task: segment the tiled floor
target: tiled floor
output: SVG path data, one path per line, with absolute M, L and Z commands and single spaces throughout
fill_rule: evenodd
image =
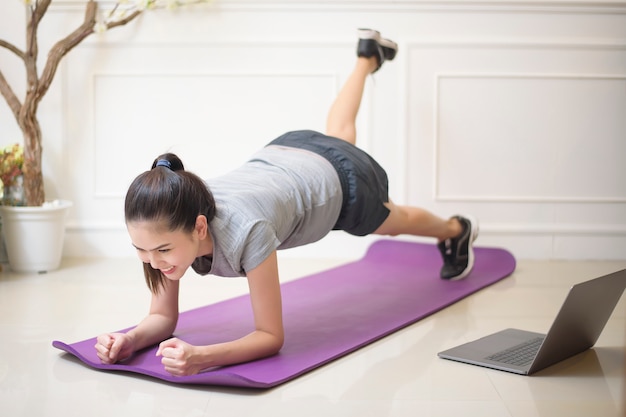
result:
M 434 315 L 343 358 L 274 389 L 261 391 L 206 387 L 178 386 L 139 376 L 93 371 L 50 346 L 52 340 L 77 341 L 137 323 L 147 310 L 149 297 L 138 261 L 133 259 L 66 259 L 60 270 L 39 275 L 17 275 L 6 271 L 0 274 L 0 416 L 12 417 L 75 416 L 185 416 L 301 416 L 511 416 L 515 417 L 546 416 L 626 416 L 626 295 L 622 298 L 595 348 L 530 377 L 520 376 L 439 359 L 438 351 L 507 327 L 514 327 L 543 332 L 547 330 L 571 284 L 625 268 L 626 262 L 567 262 L 521 261 L 512 276 Z M 181 311 L 246 292 L 246 282 L 240 279 L 199 278 L 192 275 L 185 277 L 181 299 Z M 286 281 L 347 261 L 301 261 L 285 258 L 281 260 L 281 280 Z

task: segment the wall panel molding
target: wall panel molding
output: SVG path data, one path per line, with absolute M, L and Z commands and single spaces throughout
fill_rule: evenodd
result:
M 278 88 L 280 83 L 286 80 L 294 80 L 299 83 L 309 84 L 316 80 L 323 84 L 327 83 L 329 90 L 338 88 L 338 74 L 330 72 L 296 71 L 251 71 L 247 70 L 240 72 L 222 72 L 170 71 L 158 73 L 147 73 L 122 71 L 116 72 L 97 72 L 92 75 L 91 85 L 94 90 L 91 95 L 91 112 L 94 116 L 94 122 L 90 127 L 89 137 L 93 144 L 94 154 L 102 154 L 97 148 L 111 146 L 107 139 L 98 139 L 103 128 L 99 122 L 97 114 L 110 114 L 110 108 L 108 112 L 98 108 L 98 97 L 94 87 L 100 83 L 107 83 L 109 86 L 117 82 L 132 81 L 138 81 L 149 82 L 153 79 L 155 84 L 159 84 L 159 80 L 180 81 L 180 85 L 188 83 L 198 84 L 202 81 L 211 81 L 215 83 L 225 83 L 235 81 L 243 82 L 252 80 L 272 88 Z M 107 186 L 97 179 L 110 179 L 108 174 L 110 168 L 108 160 L 96 160 L 93 166 L 95 182 L 94 187 L 94 192 L 92 196 L 95 200 L 123 200 L 126 190 L 122 187 L 112 187 L 120 190 L 119 192 L 103 191 Z M 269 142 L 272 138 L 266 138 Z
M 434 169 L 433 180 L 434 200 L 444 202 L 489 202 L 494 203 L 505 202 L 528 203 L 626 203 L 626 196 L 550 196 L 528 195 L 523 196 L 501 195 L 466 195 L 442 194 L 440 184 L 441 180 L 439 166 L 441 161 L 440 146 L 441 139 L 440 134 L 440 111 L 439 104 L 441 99 L 440 90 L 442 81 L 447 79 L 466 80 L 541 80 L 608 81 L 619 81 L 625 85 L 622 90 L 626 91 L 626 75 L 602 74 L 579 74 L 569 73 L 565 74 L 551 73 L 470 73 L 457 72 L 453 73 L 439 73 L 435 75 L 435 87 L 434 104 L 435 108 L 434 121 Z M 596 146 L 603 146 L 600 142 Z
M 626 14 L 626 1 L 620 0 L 595 1 L 589 0 L 444 0 L 319 0 L 315 1 L 307 0 L 274 0 L 268 1 L 246 0 L 214 0 L 211 4 L 204 6 L 200 5 L 194 7 L 210 7 L 219 11 L 238 12 L 273 12 L 277 11 L 302 12 L 318 11 L 327 12 L 351 12 L 360 11 L 377 13 L 382 12 L 408 13 L 433 11 L 442 12 L 509 12 L 532 13 L 560 12 L 565 13 L 593 13 Z M 52 3 L 51 9 L 64 11 L 73 10 L 82 10 L 85 0 L 60 0 Z M 111 6 L 115 4 L 115 0 L 101 0 L 102 6 Z
M 87 43 L 69 57 L 68 65 L 61 68 L 65 134 L 70 152 L 63 156 L 84 174 L 68 182 L 73 183 L 75 195 L 84 202 L 76 208 L 93 215 L 79 215 L 70 221 L 67 228 L 79 236 L 109 231 L 114 235 L 123 230 L 123 221 L 111 221 L 111 210 L 123 207 L 123 200 L 129 181 L 147 167 L 145 162 L 138 166 L 135 160 L 158 155 L 147 142 L 147 149 L 138 149 L 133 145 L 130 154 L 126 148 L 136 136 L 125 131 L 145 123 L 159 125 L 159 120 L 140 110 L 134 118 L 126 119 L 121 123 L 117 116 L 129 114 L 142 105 L 140 101 L 130 107 L 127 102 L 136 102 L 141 96 L 149 100 L 144 107 L 151 107 L 150 95 L 142 93 L 153 90 L 158 95 L 165 94 L 174 111 L 181 111 L 181 100 L 198 100 L 200 105 L 218 110 L 238 130 L 248 125 L 250 134 L 241 137 L 245 143 L 212 143 L 201 147 L 191 159 L 220 153 L 224 158 L 209 157 L 210 165 L 224 164 L 234 158 L 248 158 L 259 147 L 280 134 L 295 128 L 323 130 L 327 107 L 341 86 L 349 66 L 339 66 L 347 47 L 352 52 L 354 43 L 313 40 L 304 44 L 285 37 L 284 41 L 263 39 L 165 43 Z M 368 133 L 372 107 L 366 104 L 362 110 L 364 122 L 359 122 L 364 147 L 371 147 L 372 135 Z M 197 171 L 198 164 L 181 155 L 187 166 L 204 178 L 215 176 Z M 199 132 L 205 131 L 206 117 L 199 113 L 195 118 Z M 218 88 L 224 84 L 234 85 L 236 89 Z M 188 139 L 183 145 L 189 155 L 190 143 Z M 69 82 L 75 79 L 87 79 L 86 83 Z M 216 132 L 216 126 L 212 125 L 209 130 L 213 136 Z M 190 132 L 179 123 L 180 132 Z M 206 54 L 218 57 L 205 61 Z M 109 48 L 116 48 L 116 54 L 109 54 Z M 367 104 L 370 93 L 366 91 L 364 99 Z M 238 108 L 252 101 L 256 105 Z M 122 159 L 114 156 L 122 150 Z M 236 95 L 240 101 L 228 100 Z M 347 61 L 352 62 L 354 58 L 351 53 Z M 228 164 L 230 170 L 239 165 Z M 118 122 L 122 127 L 111 129 Z M 104 60 L 92 59 L 104 55 Z M 144 86 L 136 90 L 136 83 Z M 222 58 L 222 51 L 229 52 Z
M 401 144 L 405 150 L 403 164 L 407 179 L 410 174 L 408 170 L 410 166 L 409 156 L 410 132 L 410 116 L 409 106 L 411 95 L 410 91 L 412 70 L 410 57 L 412 53 L 423 51 L 438 51 L 443 52 L 454 49 L 484 51 L 536 51 L 548 50 L 569 51 L 588 51 L 626 54 L 626 43 L 622 40 L 613 39 L 595 40 L 581 40 L 571 41 L 546 37 L 532 40 L 515 38 L 450 39 L 440 38 L 425 39 L 412 37 L 403 41 L 404 48 L 400 52 L 400 59 L 402 67 L 402 85 L 400 91 L 403 91 L 401 114 L 403 115 Z M 432 188 L 435 201 L 466 202 L 562 202 L 573 202 L 580 203 L 595 202 L 618 203 L 626 202 L 626 198 L 609 196 L 603 197 L 550 197 L 529 195 L 521 198 L 516 196 L 478 197 L 458 196 L 442 196 L 438 190 L 439 179 L 437 173 L 439 130 L 439 120 L 438 108 L 440 80 L 446 77 L 489 78 L 507 77 L 513 79 L 537 78 L 579 80 L 609 80 L 626 81 L 626 74 L 623 69 L 616 73 L 582 72 L 538 72 L 534 71 L 502 72 L 468 71 L 461 70 L 451 71 L 433 71 L 431 80 L 434 86 L 433 99 L 434 110 L 433 115 L 433 162 L 434 160 Z M 403 193 L 405 201 L 409 199 L 409 184 L 404 184 Z

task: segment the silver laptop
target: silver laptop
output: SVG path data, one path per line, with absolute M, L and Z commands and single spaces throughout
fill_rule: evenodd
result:
M 439 353 L 438 357 L 520 374 L 529 375 L 588 349 L 595 344 L 626 287 L 626 269 L 614 273 L 574 285 L 570 290 L 556 318 L 546 335 L 515 329 L 507 329 L 482 338 Z

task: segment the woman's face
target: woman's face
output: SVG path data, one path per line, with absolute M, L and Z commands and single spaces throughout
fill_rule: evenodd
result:
M 136 249 L 141 262 L 148 263 L 155 269 L 160 270 L 167 279 L 179 281 L 198 255 L 201 237 L 196 227 L 191 233 L 179 230 L 175 231 L 168 231 L 157 222 L 152 221 L 127 222 L 127 228 L 133 245 Z

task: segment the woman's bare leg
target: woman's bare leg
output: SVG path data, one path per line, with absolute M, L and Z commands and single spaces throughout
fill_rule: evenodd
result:
M 441 278 L 448 280 L 456 280 L 465 278 L 472 270 L 474 262 L 474 255 L 472 245 L 478 234 L 478 223 L 470 217 L 456 216 L 449 219 L 442 219 L 423 209 L 417 207 L 399 206 L 390 201 L 384 205 L 391 211 L 384 223 L 373 233 L 384 235 L 392 235 L 407 234 L 416 236 L 435 237 L 438 241 L 438 248 L 443 258 L 444 264 L 440 272 Z
M 436 238 L 440 242 L 446 239 L 453 238 L 459 235 L 462 231 L 462 226 L 456 218 L 443 219 L 433 214 L 426 210 L 416 207 L 395 205 L 392 201 L 385 204 L 390 211 L 389 215 L 383 223 L 374 233 L 381 235 L 394 235 L 406 234 L 415 236 L 432 237 Z
M 403 234 L 436 238 L 444 260 L 444 265 L 441 271 L 441 278 L 451 280 L 462 279 L 471 271 L 473 264 L 473 255 L 472 244 L 478 232 L 477 223 L 465 217 L 456 216 L 449 219 L 443 219 L 421 208 L 395 205 L 391 200 L 384 205 L 391 211 L 383 223 L 373 234 L 393 236 Z M 378 70 L 384 61 L 394 59 L 397 51 L 397 44 L 389 40 L 381 38 L 379 32 L 367 29 L 359 31 L 359 43 L 357 49 L 358 58 L 355 67 L 343 86 L 331 107 L 327 119 L 326 134 L 346 141 L 354 145 L 356 144 L 356 121 L 368 75 Z
M 360 106 L 367 76 L 378 68 L 378 62 L 376 57 L 359 57 L 353 71 L 342 88 L 330 109 L 328 116 L 326 134 L 335 137 L 345 140 L 353 144 L 356 144 L 356 119 Z M 442 219 L 421 208 L 405 206 L 398 206 L 391 202 L 385 204 L 390 209 L 390 214 L 386 220 L 374 233 L 384 235 L 394 235 L 407 234 L 416 236 L 435 237 L 439 241 L 458 236 L 462 231 L 462 226 L 456 218 Z
M 331 107 L 327 119 L 326 134 L 349 142 L 356 145 L 356 119 L 360 106 L 367 76 L 377 69 L 378 63 L 376 57 L 359 57 L 351 74 L 343 86 Z

